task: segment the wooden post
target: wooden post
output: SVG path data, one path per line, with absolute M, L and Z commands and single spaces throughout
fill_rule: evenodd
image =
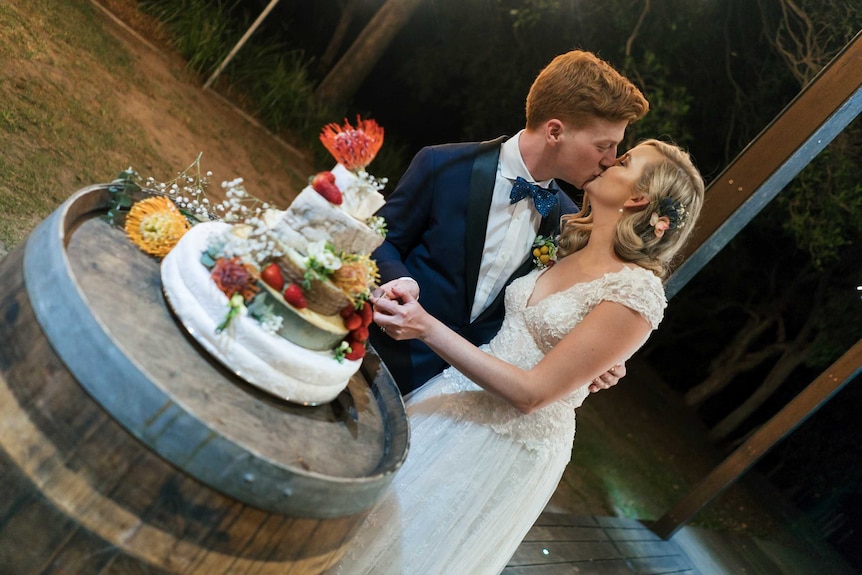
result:
M 228 54 L 225 58 L 219 65 L 215 71 L 205 83 L 203 88 L 208 89 L 239 50 L 259 26 L 264 19 L 280 0 L 271 0 L 267 6 Z
M 856 344 L 757 431 L 690 491 L 651 527 L 652 531 L 667 540 L 716 497 L 740 477 L 777 443 L 789 434 L 818 409 L 845 385 L 862 372 L 862 339 Z

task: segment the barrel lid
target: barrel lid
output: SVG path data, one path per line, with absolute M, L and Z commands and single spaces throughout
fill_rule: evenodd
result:
M 163 298 L 158 260 L 143 253 L 126 238 L 124 232 L 99 218 L 108 208 L 108 184 L 100 184 L 79 190 L 35 229 L 27 243 L 24 262 L 25 285 L 38 321 L 58 355 L 89 394 L 126 429 L 155 452 L 200 481 L 243 502 L 268 510 L 299 516 L 326 518 L 353 514 L 372 506 L 406 457 L 408 441 L 407 416 L 397 386 L 372 349 L 345 391 L 330 403 L 314 407 L 289 404 L 247 384 L 206 353 L 177 322 Z

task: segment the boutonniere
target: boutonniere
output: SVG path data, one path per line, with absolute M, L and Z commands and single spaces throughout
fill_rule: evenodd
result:
M 557 246 L 554 238 L 538 235 L 535 239 L 533 243 L 531 252 L 535 269 L 544 269 L 550 267 L 555 264 Z

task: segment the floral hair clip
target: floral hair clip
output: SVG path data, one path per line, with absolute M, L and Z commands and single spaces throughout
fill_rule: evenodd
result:
M 684 227 L 687 213 L 683 205 L 677 200 L 668 197 L 664 197 L 659 202 L 658 209 L 652 213 L 649 223 L 654 229 L 655 236 L 661 238 L 667 230 Z

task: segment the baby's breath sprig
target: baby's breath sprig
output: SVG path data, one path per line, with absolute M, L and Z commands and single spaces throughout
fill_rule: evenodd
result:
M 202 173 L 200 162 L 203 153 L 199 153 L 195 160 L 184 170 L 178 173 L 174 179 L 161 183 L 151 176 L 144 178 L 131 167 L 121 172 L 108 188 L 109 196 L 109 208 L 103 219 L 114 225 L 119 225 L 121 218 L 126 215 L 134 202 L 133 195 L 142 194 L 153 196 L 163 196 L 171 199 L 183 215 L 193 224 L 218 218 L 207 197 L 206 190 L 210 183 L 211 172 Z
M 259 294 L 247 307 L 251 316 L 258 320 L 262 329 L 268 333 L 275 334 L 281 329 L 283 322 L 283 318 L 275 313 L 273 304 L 266 303 L 268 299 L 263 294 Z
M 378 178 L 370 174 L 363 169 L 356 172 L 356 176 L 358 177 L 360 184 L 370 187 L 376 191 L 380 192 L 384 189 L 388 182 L 388 178 L 384 177 Z
M 130 167 L 119 174 L 109 187 L 109 210 L 103 218 L 113 225 L 122 225 L 122 221 L 136 200 L 133 196 L 162 196 L 171 200 L 191 225 L 201 222 L 219 220 L 234 224 L 244 224 L 248 231 L 243 237 L 228 237 L 215 239 L 219 244 L 213 253 L 219 252 L 229 257 L 240 257 L 245 261 L 259 266 L 265 261 L 282 255 L 270 222 L 267 222 L 267 213 L 273 207 L 248 193 L 241 177 L 221 184 L 226 199 L 220 202 L 212 202 L 207 196 L 207 190 L 211 183 L 212 172 L 201 170 L 201 152 L 193 162 L 169 181 L 161 182 L 151 176 L 144 178 Z
M 388 232 L 386 220 L 381 216 L 370 216 L 366 221 L 366 225 L 381 236 L 385 238 Z
M 215 206 L 215 211 L 219 213 L 222 220 L 229 223 L 247 222 L 250 218 L 262 218 L 263 214 L 272 207 L 269 204 L 249 194 L 245 188 L 243 178 L 237 178 L 231 181 L 222 182 L 221 186 L 225 191 L 225 200 Z
M 191 164 L 184 170 L 178 173 L 174 179 L 167 182 L 158 182 L 152 177 L 148 177 L 145 181 L 146 187 L 172 199 L 180 210 L 192 223 L 216 219 L 205 191 L 210 184 L 211 172 L 202 173 L 200 162 L 202 155 L 202 151 Z
M 213 218 L 235 225 L 239 228 L 243 228 L 244 232 L 239 235 L 228 233 L 223 237 L 214 239 L 219 245 L 215 249 L 231 257 L 239 257 L 262 268 L 264 263 L 274 258 L 284 255 L 279 246 L 278 237 L 271 220 L 274 207 L 248 193 L 244 186 L 243 178 L 237 178 L 231 181 L 222 182 L 221 186 L 225 191 L 225 200 L 211 206 Z

